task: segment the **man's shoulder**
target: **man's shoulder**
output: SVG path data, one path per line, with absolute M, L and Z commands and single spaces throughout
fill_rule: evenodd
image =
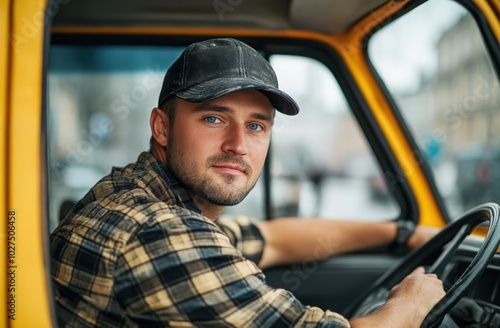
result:
M 159 162 L 149 153 L 143 152 L 139 157 L 138 161 L 130 164 L 124 167 L 113 167 L 111 173 L 100 181 L 92 190 L 95 194 L 99 194 L 100 191 L 104 191 L 104 197 L 112 193 L 119 193 L 130 190 L 138 192 L 143 191 L 148 194 L 167 202 L 169 199 L 174 197 L 168 184 L 165 179 L 165 175 Z
M 80 207 L 78 202 L 74 209 L 53 233 L 53 237 L 62 234 L 77 234 L 83 237 L 101 242 L 114 247 L 125 244 L 132 238 L 143 230 L 161 226 L 163 228 L 183 226 L 189 227 L 201 224 L 215 226 L 208 219 L 197 213 L 175 204 L 170 204 L 160 201 L 149 195 L 143 189 L 135 189 L 114 194 L 110 197 L 93 201 Z

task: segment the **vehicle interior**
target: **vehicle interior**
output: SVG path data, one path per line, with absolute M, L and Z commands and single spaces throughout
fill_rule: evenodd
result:
M 437 237 L 420 249 L 394 251 L 386 247 L 326 259 L 319 257 L 294 265 L 265 270 L 269 285 L 291 291 L 305 304 L 339 312 L 348 317 L 370 313 L 383 304 L 389 290 L 420 264 L 443 279 L 447 294 L 425 319 L 423 327 L 438 327 L 444 318 L 452 318 L 459 327 L 500 327 L 500 206 L 500 87 L 500 3 L 496 0 L 377 0 L 355 1 L 328 0 L 230 0 L 140 1 L 54 0 L 7 4 L 9 47 L 1 73 L 9 88 L 0 97 L 7 102 L 5 147 L 0 149 L 6 160 L 1 178 L 5 181 L 4 213 L 15 213 L 17 249 L 14 265 L 18 263 L 15 321 L 5 312 L 6 326 L 56 327 L 50 279 L 49 235 L 76 201 L 114 167 L 134 162 L 141 151 L 149 149 L 149 114 L 156 105 L 164 73 L 188 44 L 210 38 L 231 37 L 247 42 L 269 60 L 278 77 L 280 88 L 290 94 L 302 108 L 297 118 L 276 114 L 270 150 L 259 182 L 242 204 L 227 209 L 223 215 L 248 215 L 263 221 L 285 216 L 305 220 L 315 217 L 361 221 L 411 221 L 417 224 L 445 227 Z M 15 294 L 4 287 L 4 298 Z

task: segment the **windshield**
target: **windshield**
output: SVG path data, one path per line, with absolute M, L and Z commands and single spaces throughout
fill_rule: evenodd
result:
M 472 16 L 460 5 L 453 1 L 438 0 L 426 2 L 408 14 L 394 21 L 373 35 L 369 43 L 368 51 L 371 61 L 393 97 L 425 160 L 431 166 L 437 190 L 452 218 L 472 207 L 485 202 L 500 202 L 500 113 L 499 109 L 500 95 L 499 84 L 480 32 Z

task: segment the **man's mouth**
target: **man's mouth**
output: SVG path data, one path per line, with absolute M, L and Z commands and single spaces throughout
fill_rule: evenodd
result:
M 246 174 L 246 170 L 240 166 L 232 164 L 220 164 L 212 166 L 215 168 L 219 171 L 225 173 L 234 175 L 241 174 Z
M 248 163 L 243 159 L 238 157 L 220 156 L 214 156 L 208 160 L 208 167 L 214 167 L 218 172 L 233 175 L 238 175 L 242 174 L 247 175 L 252 175 L 252 169 Z

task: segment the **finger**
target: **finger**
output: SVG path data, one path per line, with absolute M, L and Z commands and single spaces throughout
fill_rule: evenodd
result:
M 437 274 L 433 273 L 427 273 L 426 275 L 433 278 L 438 279 L 439 279 Z
M 425 268 L 422 266 L 421 266 L 417 267 L 417 268 L 413 270 L 412 274 L 424 274 L 425 272 Z

